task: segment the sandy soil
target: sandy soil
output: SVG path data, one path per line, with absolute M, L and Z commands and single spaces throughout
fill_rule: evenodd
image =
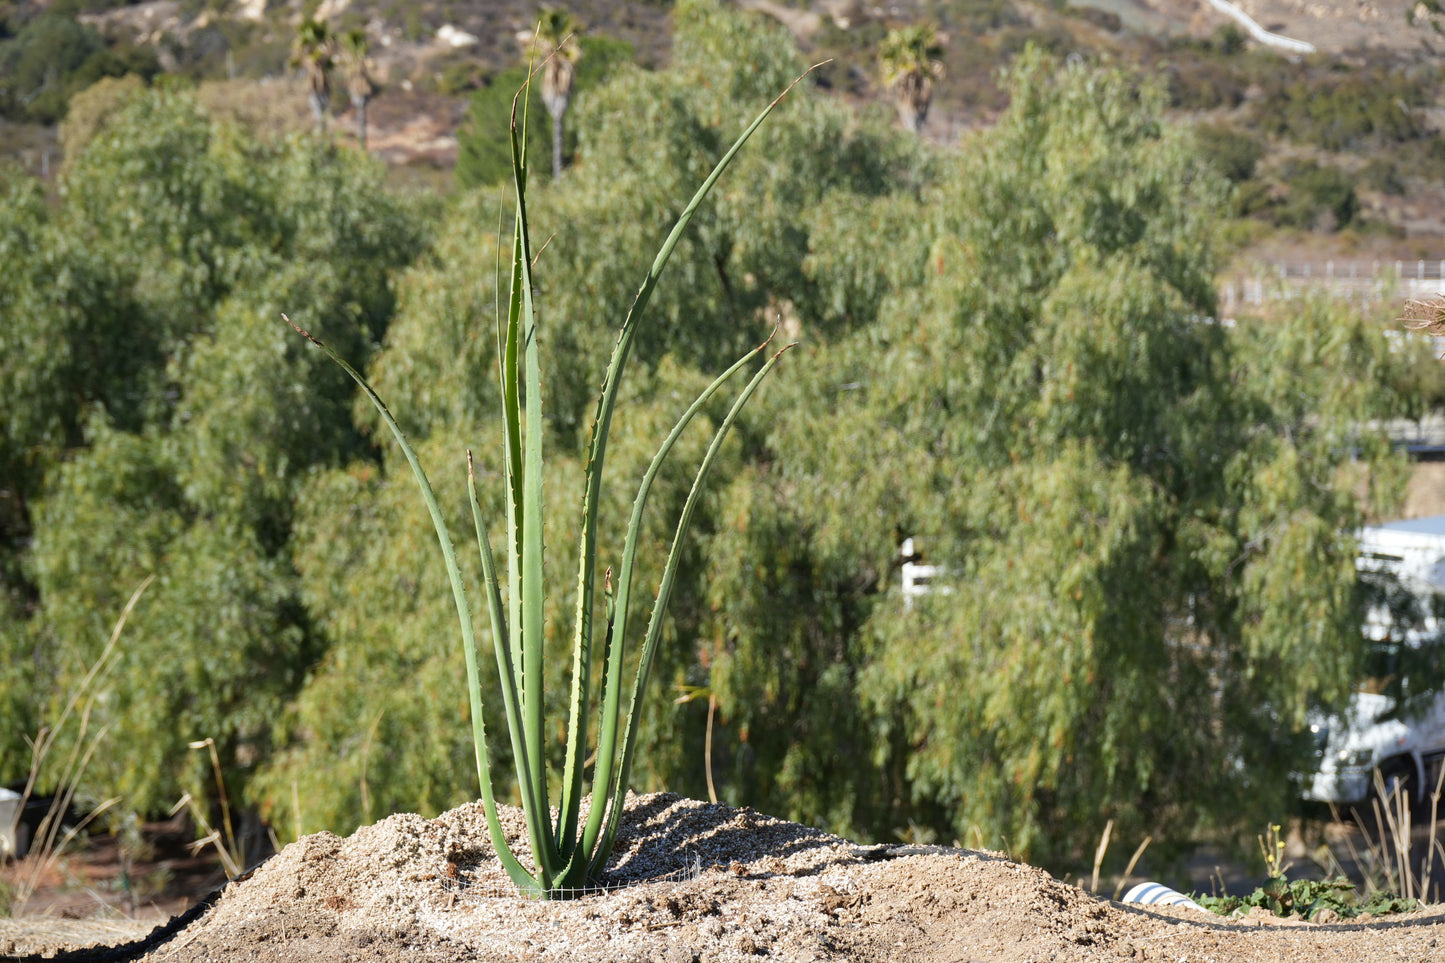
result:
M 632 798 L 606 891 L 563 902 L 542 903 L 518 898 L 493 857 L 479 803 L 431 819 L 399 814 L 344 839 L 323 832 L 291 844 L 247 879 L 230 885 L 211 910 L 143 958 L 157 961 L 513 961 L 724 963 L 765 958 L 801 963 L 838 960 L 943 962 L 1064 960 L 1294 961 L 1431 960 L 1445 955 L 1445 908 L 1361 925 L 1309 925 L 1261 917 L 1230 921 L 1188 910 L 1146 910 L 1105 901 L 995 853 L 927 847 L 867 847 L 761 814 L 658 794 Z M 52 933 L 12 923 L 0 928 L 0 958 L 114 940 L 115 934 Z M 520 812 L 505 812 L 509 838 L 522 836 Z

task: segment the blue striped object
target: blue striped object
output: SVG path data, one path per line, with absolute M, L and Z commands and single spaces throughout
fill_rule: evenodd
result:
M 1206 909 L 1184 895 L 1159 883 L 1153 882 L 1144 882 L 1133 887 L 1123 896 L 1123 902 L 1148 905 L 1177 906 L 1208 912 Z

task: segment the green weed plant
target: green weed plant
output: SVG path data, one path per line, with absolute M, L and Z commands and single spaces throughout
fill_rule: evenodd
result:
M 1243 915 L 1250 907 L 1261 907 L 1280 917 L 1298 916 L 1306 920 L 1313 920 L 1324 909 L 1332 910 L 1338 919 L 1351 919 L 1367 913 L 1375 916 L 1413 911 L 1418 905 L 1416 900 L 1381 892 L 1361 896 L 1354 883 L 1342 876 L 1321 880 L 1300 879 L 1289 880 L 1283 876 L 1275 876 L 1246 896 L 1209 896 L 1197 894 L 1191 897 L 1207 909 L 1223 916 Z
M 1283 861 L 1286 845 L 1279 824 L 1270 824 L 1265 834 L 1257 837 L 1269 879 L 1246 896 L 1205 896 L 1197 893 L 1191 898 L 1212 912 L 1230 917 L 1244 915 L 1250 908 L 1260 907 L 1279 917 L 1297 917 L 1313 921 L 1321 911 L 1330 910 L 1336 919 L 1351 919 L 1364 914 L 1381 915 L 1414 911 L 1418 904 L 1417 900 L 1376 890 L 1362 897 L 1353 882 L 1340 874 L 1322 880 L 1302 879 L 1289 880 L 1287 874 L 1291 864 Z
M 498 362 L 505 441 L 499 456 L 506 479 L 506 536 L 508 565 L 505 596 L 476 492 L 472 453 L 468 451 L 468 486 L 506 720 L 534 865 L 525 866 L 503 836 L 491 783 L 476 643 L 470 607 L 453 545 L 436 498 L 418 457 L 384 402 L 360 374 L 327 345 L 292 324 L 347 372 L 375 406 L 410 464 L 435 527 L 455 601 L 464 652 L 478 774 L 491 841 L 504 868 L 523 894 L 546 900 L 574 895 L 599 882 L 617 836 L 635 749 L 640 706 L 657 648 L 683 544 L 704 480 L 738 414 L 786 349 L 775 352 L 756 370 L 719 424 L 684 503 L 642 642 L 623 728 L 622 717 L 625 653 L 631 615 L 633 565 L 647 496 L 662 464 L 686 427 L 727 382 L 765 353 L 771 339 L 745 354 L 700 394 L 666 437 L 641 481 L 629 521 L 615 586 L 610 568 L 603 577 L 605 601 L 598 737 L 591 803 L 585 823 L 580 820 L 594 662 L 598 511 L 608 436 L 622 378 L 646 308 L 669 257 L 696 210 L 745 143 L 788 91 L 769 104 L 729 149 L 695 193 L 658 252 L 624 320 L 609 361 L 590 431 L 578 540 L 578 586 L 564 770 L 556 819 L 552 819 L 544 733 L 544 595 L 542 497 L 544 469 L 541 370 L 534 303 L 533 256 L 527 216 L 526 87 L 517 96 L 523 107 L 520 130 L 515 100 L 509 134 L 516 199 L 509 297 L 505 327 L 498 318 Z

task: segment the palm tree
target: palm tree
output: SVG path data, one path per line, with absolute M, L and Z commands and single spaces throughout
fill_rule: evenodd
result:
M 369 43 L 364 30 L 354 29 L 342 35 L 340 49 L 341 64 L 346 76 L 347 89 L 350 100 L 357 113 L 357 135 L 363 153 L 367 148 L 366 112 L 369 100 L 374 96 L 376 89 L 367 69 L 367 57 L 369 50 Z
M 932 25 L 918 24 L 891 30 L 879 45 L 878 58 L 883 83 L 894 91 L 900 117 L 905 127 L 916 133 L 924 123 L 931 102 L 934 81 L 942 76 L 943 66 L 939 59 L 943 52 L 936 29 Z
M 306 73 L 310 106 L 317 125 L 318 133 L 324 133 L 326 112 L 330 96 L 330 83 L 329 72 L 333 64 L 333 39 L 325 23 L 306 17 L 299 26 L 292 47 L 292 65 L 304 67 Z
M 560 176 L 563 166 L 563 152 L 564 116 L 569 106 L 576 77 L 576 61 L 582 57 L 582 50 L 576 38 L 581 26 L 571 13 L 561 8 L 544 8 L 539 15 L 539 22 L 533 38 L 530 54 L 534 60 L 546 61 L 542 73 L 542 92 L 543 102 L 553 121 L 553 171 L 554 179 Z

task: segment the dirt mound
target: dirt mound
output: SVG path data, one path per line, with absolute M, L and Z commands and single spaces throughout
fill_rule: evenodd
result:
M 399 814 L 344 839 L 322 832 L 288 846 L 243 882 L 232 884 L 209 912 L 145 958 L 155 960 L 361 961 L 402 959 L 441 962 L 555 959 L 578 963 L 732 963 L 767 958 L 791 961 L 972 961 L 1175 959 L 1316 961 L 1321 958 L 1422 960 L 1439 957 L 1445 917 L 1439 909 L 1371 925 L 1316 926 L 1255 919 L 1229 922 L 1188 910 L 1151 912 L 1103 901 L 998 854 L 936 847 L 866 846 L 753 812 L 661 794 L 630 799 L 606 889 L 568 901 L 544 903 L 519 898 L 494 858 L 479 803 L 461 807 L 432 820 Z M 507 834 L 514 844 L 524 835 L 520 811 L 504 811 Z

